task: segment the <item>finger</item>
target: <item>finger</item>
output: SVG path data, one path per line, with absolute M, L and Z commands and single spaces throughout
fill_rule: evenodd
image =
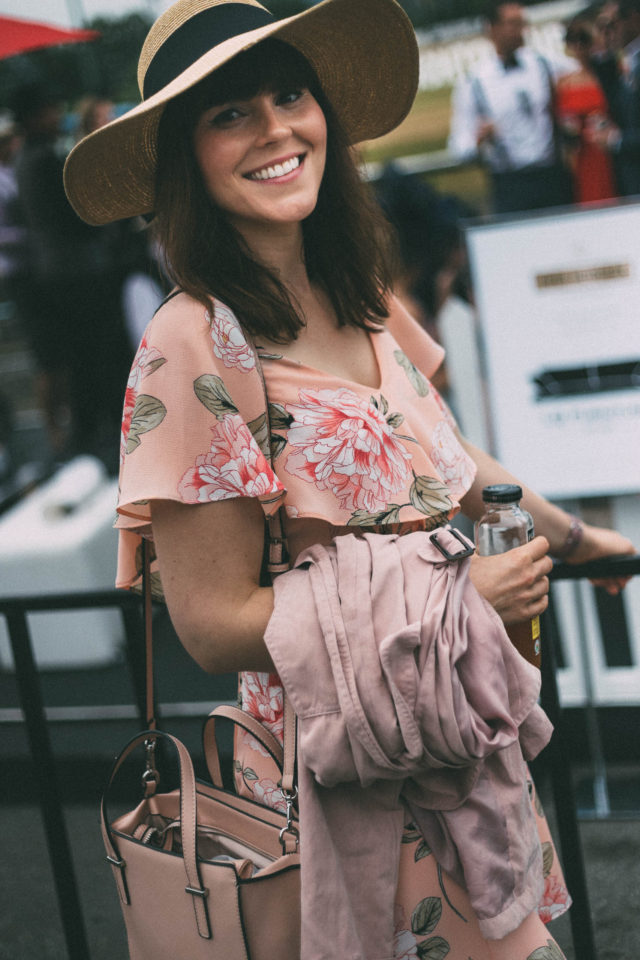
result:
M 544 557 L 548 554 L 550 547 L 548 540 L 543 536 L 540 535 L 533 538 L 525 547 L 529 550 L 530 554 L 535 561 Z
M 621 577 L 619 578 L 596 579 L 589 581 L 595 586 L 605 590 L 605 591 L 611 595 L 618 595 L 624 588 L 632 577 Z
M 529 615 L 532 617 L 542 614 L 547 609 L 549 602 L 548 593 L 533 602 L 529 606 Z

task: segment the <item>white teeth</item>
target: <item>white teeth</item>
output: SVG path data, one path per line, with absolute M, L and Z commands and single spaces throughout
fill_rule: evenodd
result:
M 300 166 L 300 158 L 296 156 L 282 163 L 267 167 L 250 174 L 249 178 L 255 180 L 267 180 L 282 176 L 287 174 Z

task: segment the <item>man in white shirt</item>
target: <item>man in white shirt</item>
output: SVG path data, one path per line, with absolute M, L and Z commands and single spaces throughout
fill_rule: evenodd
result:
M 553 115 L 553 76 L 551 67 L 543 57 L 524 45 L 525 10 L 519 3 L 497 2 L 492 5 L 488 15 L 488 34 L 495 51 L 476 65 L 454 91 L 449 148 L 460 160 L 482 159 L 490 170 L 493 192 L 493 209 L 499 213 L 538 209 L 572 202 L 570 176 L 562 163 Z

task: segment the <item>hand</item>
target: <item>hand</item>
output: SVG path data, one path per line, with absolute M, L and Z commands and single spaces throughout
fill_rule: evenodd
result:
M 486 141 L 494 139 L 496 131 L 495 124 L 490 121 L 482 121 L 478 126 L 476 133 L 476 142 L 478 147 L 482 146 Z
M 582 540 L 573 554 L 565 560 L 570 564 L 577 564 L 609 557 L 634 555 L 636 551 L 631 541 L 617 531 L 584 524 Z M 610 595 L 617 595 L 624 587 L 631 577 L 620 577 L 590 581 L 596 586 L 603 587 Z
M 621 132 L 617 126 L 606 121 L 601 124 L 586 124 L 584 131 L 584 138 L 586 142 L 596 145 L 605 150 L 613 150 L 620 139 Z
M 494 608 L 505 624 L 524 621 L 542 613 L 548 605 L 549 580 L 547 575 L 553 566 L 552 561 L 548 554 L 549 544 L 545 537 L 538 536 L 528 543 L 498 555 L 483 557 L 474 555 L 471 561 L 470 578 L 477 590 Z

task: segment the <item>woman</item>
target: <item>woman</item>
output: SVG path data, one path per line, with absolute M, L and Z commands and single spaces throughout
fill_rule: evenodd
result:
M 441 351 L 390 296 L 381 219 L 358 176 L 347 144 L 380 135 L 398 124 L 411 106 L 417 83 L 417 50 L 411 25 L 393 0 L 332 0 L 277 24 L 258 3 L 180 0 L 153 26 L 142 51 L 139 75 L 146 102 L 78 146 L 67 162 L 66 187 L 79 214 L 92 222 L 154 211 L 158 234 L 177 292 L 157 313 L 140 345 L 125 400 L 119 516 L 120 548 L 118 583 L 128 588 L 140 581 L 139 534 L 153 539 L 157 553 L 156 588 L 162 589 L 180 640 L 200 665 L 212 673 L 240 671 L 242 706 L 281 736 L 282 689 L 263 639 L 274 604 L 272 587 L 261 585 L 265 517 L 284 503 L 289 554 L 352 532 L 431 529 L 447 522 L 462 504 L 472 517 L 480 515 L 482 485 L 510 478 L 498 464 L 459 437 L 429 380 L 441 361 Z M 464 891 L 444 876 L 410 822 L 406 824 L 396 900 L 395 958 L 415 957 L 432 948 L 456 960 L 522 960 L 552 942 L 536 911 L 500 942 L 484 939 Z M 574 560 L 633 550 L 619 534 L 583 526 L 530 492 L 525 496 L 542 536 L 507 556 L 474 560 L 473 580 L 506 622 L 531 617 L 546 607 L 549 544 L 556 555 L 572 551 Z M 255 743 L 245 738 L 235 764 L 241 788 L 268 805 L 280 805 L 281 793 Z M 568 899 L 542 815 L 538 815 L 548 871 L 544 920 L 565 909 Z M 270 403 L 274 471 L 258 445 L 264 435 L 264 401 L 248 392 L 256 377 L 256 353 L 260 359 Z
M 611 199 L 618 195 L 615 183 L 613 166 L 609 154 L 589 137 L 590 130 L 608 124 L 609 108 L 604 92 L 591 66 L 591 60 L 595 45 L 594 29 L 589 20 L 577 17 L 567 27 L 565 39 L 568 54 L 579 62 L 577 69 L 559 78 L 556 93 L 556 110 L 558 121 L 567 138 L 574 183 L 574 195 L 577 203 Z

